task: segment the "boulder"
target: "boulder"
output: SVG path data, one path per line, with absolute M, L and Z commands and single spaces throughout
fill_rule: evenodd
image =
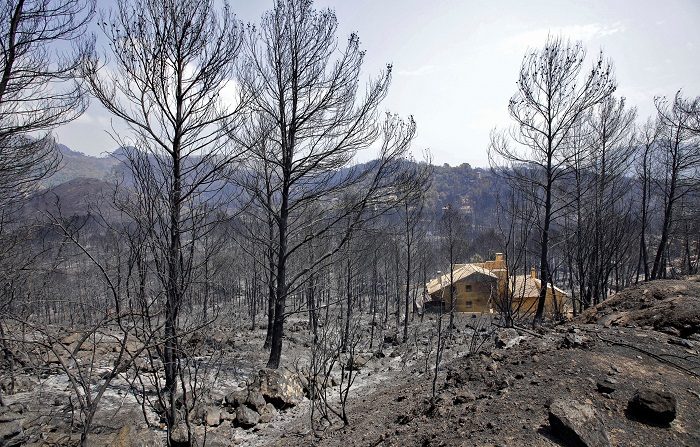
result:
M 91 435 L 90 444 L 93 447 L 159 447 L 163 445 L 164 440 L 159 437 L 154 431 L 146 429 L 138 429 L 134 426 L 126 425 L 119 430 L 113 437 L 105 439 L 103 443 L 95 435 Z
M 575 348 L 586 347 L 588 342 L 587 338 L 577 333 L 567 333 L 562 342 L 562 346 L 566 348 Z
M 5 446 L 18 446 L 23 445 L 24 438 L 22 429 L 21 420 L 15 419 L 0 423 L 0 445 Z
M 617 388 L 617 381 L 612 378 L 607 378 L 597 381 L 596 384 L 597 390 L 601 393 L 612 394 Z
M 628 410 L 630 415 L 634 418 L 642 422 L 652 425 L 666 426 L 676 418 L 677 404 L 674 394 L 664 391 L 657 391 L 649 389 L 640 389 L 635 392 L 632 398 L 628 403 Z
M 549 422 L 553 434 L 562 441 L 564 445 L 575 447 L 608 447 L 611 445 L 602 421 L 592 406 L 588 404 L 583 403 L 570 399 L 556 399 L 550 404 L 549 415 Z
M 221 411 L 219 407 L 210 406 L 205 409 L 205 421 L 206 425 L 210 427 L 214 427 L 220 425 L 222 418 Z
M 400 344 L 399 339 L 398 333 L 396 332 L 389 332 L 384 335 L 383 342 L 386 344 L 397 346 Z
M 271 403 L 278 409 L 294 406 L 301 402 L 304 397 L 303 388 L 299 379 L 295 374 L 288 370 L 278 369 L 261 369 L 250 388 L 257 388 L 264 397 L 267 402 Z
M 255 426 L 260 420 L 260 414 L 257 412 L 244 405 L 242 405 L 237 407 L 236 412 L 236 422 L 238 426 L 245 428 L 249 428 Z
M 61 343 L 66 346 L 75 344 L 81 340 L 83 336 L 83 334 L 78 332 L 73 333 L 73 334 L 66 336 L 61 339 Z
M 231 422 L 235 421 L 236 416 L 235 411 L 236 410 L 230 409 L 226 410 L 221 412 L 222 423 L 224 421 L 229 421 Z
M 519 335 L 515 329 L 511 328 L 500 329 L 496 334 L 495 339 L 495 347 L 502 349 L 508 349 L 519 344 L 527 338 Z
M 224 403 L 227 407 L 236 408 L 239 406 L 244 405 L 259 412 L 265 406 L 266 402 L 265 398 L 256 384 L 253 384 L 245 390 L 240 390 L 234 391 L 226 395 L 224 399 Z
M 347 368 L 353 370 L 357 370 L 367 365 L 372 356 L 371 354 L 356 354 L 347 360 Z
M 247 390 L 236 390 L 227 394 L 224 399 L 224 405 L 231 408 L 235 408 L 245 403 L 247 399 Z
M 260 422 L 263 423 L 267 423 L 271 422 L 278 413 L 277 409 L 271 404 L 269 403 L 267 404 L 266 404 L 261 413 L 260 418 Z
M 175 426 L 170 434 L 170 438 L 171 444 L 177 446 L 184 445 L 188 445 L 188 427 L 184 421 L 179 421 Z
M 257 389 L 249 389 L 247 397 L 245 403 L 248 406 L 252 409 L 256 410 L 257 412 L 261 412 L 266 405 L 266 401 L 262 393 Z

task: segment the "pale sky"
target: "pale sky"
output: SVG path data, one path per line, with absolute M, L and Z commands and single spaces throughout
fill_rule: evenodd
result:
M 316 8 L 335 8 L 339 23 L 339 39 L 342 44 L 351 31 L 356 31 L 366 52 L 363 77 L 374 76 L 389 62 L 394 66 L 393 82 L 383 108 L 404 116 L 413 115 L 417 123 L 417 134 L 413 147 L 416 154 L 429 148 L 436 164 L 449 163 L 454 165 L 466 162 L 476 166 L 487 166 L 488 135 L 491 129 L 510 125 L 507 109 L 508 100 L 515 91 L 520 63 L 527 48 L 542 47 L 549 32 L 584 42 L 591 60 L 601 50 L 614 62 L 619 87 L 617 94 L 627 97 L 629 104 L 638 107 L 639 118 L 644 120 L 653 113 L 653 97 L 659 95 L 671 96 L 681 87 L 687 96 L 700 96 L 700 0 L 637 1 L 609 0 L 568 1 L 556 0 L 441 0 L 316 0 Z M 56 131 L 57 140 L 75 150 L 94 156 L 116 148 L 108 132 L 110 115 L 94 102 L 84 116 Z M 264 11 L 272 6 L 272 0 L 231 1 L 232 8 L 243 22 L 257 22 Z M 111 0 L 99 0 L 100 7 L 108 6 Z

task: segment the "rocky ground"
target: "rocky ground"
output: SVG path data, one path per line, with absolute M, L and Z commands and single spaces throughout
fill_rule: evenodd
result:
M 381 390 L 357 400 L 351 410 L 354 416 L 350 426 L 326 433 L 322 437 L 306 436 L 303 444 L 329 446 L 342 444 L 346 446 L 554 446 L 558 445 L 619 446 L 700 446 L 700 338 L 698 318 L 687 318 L 700 310 L 700 284 L 683 281 L 659 281 L 634 287 L 592 310 L 575 321 L 535 333 L 520 331 L 501 331 L 501 347 L 485 347 L 483 354 L 457 359 L 447 365 L 446 380 L 432 403 L 430 382 L 406 376 L 398 378 Z M 603 324 L 591 323 L 598 318 L 604 318 Z
M 198 409 L 195 431 L 201 444 L 219 446 L 236 445 L 399 446 L 425 445 L 526 446 L 586 445 L 591 446 L 700 446 L 700 283 L 685 281 L 658 281 L 629 288 L 571 322 L 537 330 L 492 328 L 481 321 L 483 334 L 490 335 L 478 354 L 469 354 L 475 320 L 464 316 L 457 319 L 454 342 L 447 347 L 435 398 L 431 398 L 432 378 L 430 363 L 435 344 L 435 316 L 427 316 L 423 322 L 414 321 L 408 343 L 399 343 L 394 332 L 379 333 L 380 344 L 356 354 L 358 379 L 352 387 L 347 411 L 350 424 L 316 425 L 316 431 L 310 430 L 308 393 L 302 367 L 308 361 L 309 341 L 301 322 L 289 322 L 286 368 L 278 374 L 259 370 L 264 365 L 265 353 L 260 347 L 263 330 L 214 331 L 209 335 L 225 353 L 224 368 L 207 402 Z M 0 445 L 75 445 L 78 436 L 71 432 L 67 377 L 56 370 L 51 374 L 18 376 L 13 395 L 3 394 L 6 406 L 0 408 Z M 163 429 L 145 427 L 144 416 L 128 390 L 128 380 L 120 379 L 110 388 L 97 418 L 90 445 L 163 446 Z M 330 393 L 336 395 L 340 377 L 335 373 Z

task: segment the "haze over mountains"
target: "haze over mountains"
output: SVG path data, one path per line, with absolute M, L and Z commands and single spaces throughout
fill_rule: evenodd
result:
M 83 215 L 87 213 L 89 199 L 95 197 L 111 188 L 110 181 L 114 176 L 120 162 L 115 156 L 121 149 L 116 150 L 99 157 L 88 155 L 74 150 L 59 143 L 58 148 L 62 157 L 59 171 L 43 181 L 40 190 L 31 200 L 27 207 L 27 213 L 32 214 L 41 213 L 50 208 L 54 208 L 57 201 L 61 203 L 62 213 L 66 215 Z M 446 163 L 434 166 L 433 180 L 428 196 L 427 209 L 438 215 L 443 207 L 449 204 L 457 208 L 476 227 L 490 224 L 495 216 L 497 195 L 499 184 L 496 176 L 488 169 L 471 167 L 467 162 L 454 167 Z

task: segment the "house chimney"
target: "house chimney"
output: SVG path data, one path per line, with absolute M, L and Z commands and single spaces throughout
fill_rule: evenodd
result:
M 531 267 L 530 276 L 533 279 L 537 279 L 537 273 L 535 267 Z
M 503 253 L 495 253 L 495 260 L 496 262 L 500 262 L 503 261 Z

